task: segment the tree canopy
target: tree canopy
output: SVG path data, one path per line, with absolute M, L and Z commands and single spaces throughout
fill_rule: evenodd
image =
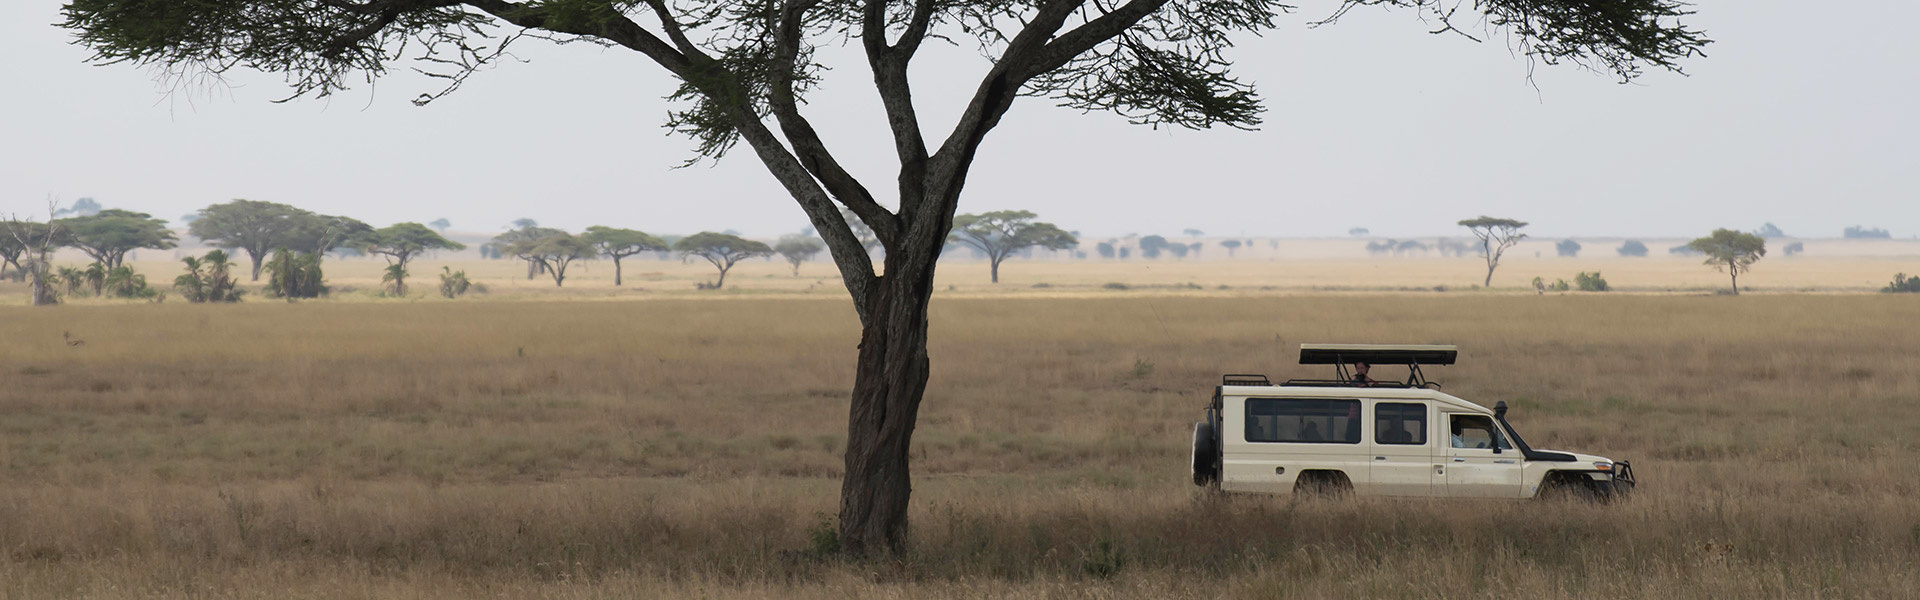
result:
M 1732 282 L 1732 294 L 1739 294 L 1738 276 L 1751 270 L 1752 265 L 1766 255 L 1765 239 L 1755 234 L 1727 229 L 1717 229 L 1708 236 L 1696 239 L 1687 244 L 1688 248 L 1706 256 L 1705 264 L 1730 275 Z
M 598 255 L 610 258 L 614 261 L 616 272 L 615 286 L 623 285 L 623 281 L 621 261 L 626 257 L 645 252 L 669 250 L 669 246 L 666 242 L 656 237 L 637 230 L 599 226 L 591 226 L 585 231 L 584 239 L 593 246 Z
M 674 244 L 673 249 L 688 257 L 696 256 L 708 260 L 719 270 L 719 279 L 710 287 L 716 289 L 723 287 L 726 275 L 739 261 L 760 256 L 768 256 L 774 253 L 772 248 L 763 243 L 728 234 L 711 232 L 702 232 L 680 239 Z
M 978 249 L 986 255 L 990 263 L 991 281 L 997 284 L 999 267 L 1008 256 L 1023 249 L 1037 247 L 1058 250 L 1071 249 L 1079 244 L 1074 236 L 1050 223 L 1034 221 L 1036 214 L 1022 209 L 955 216 L 950 236 L 953 241 Z
M 792 235 L 782 237 L 773 247 L 774 251 L 779 254 L 789 262 L 793 270 L 793 275 L 798 276 L 800 265 L 805 261 L 825 250 L 825 245 L 818 238 L 804 235 Z
M 1505 252 L 1528 236 L 1518 230 L 1526 227 L 1528 223 L 1511 219 L 1482 216 L 1477 218 L 1459 221 L 1458 225 L 1468 228 L 1480 241 L 1480 255 L 1487 263 L 1487 274 L 1483 285 L 1491 288 L 1491 279 Z
M 105 209 L 91 215 L 58 219 L 59 226 L 68 232 L 68 244 L 84 252 L 110 270 L 119 267 L 128 252 L 138 249 L 168 249 L 176 247 L 176 236 L 166 225 L 166 221 L 147 214 L 117 209 Z
M 485 66 L 507 57 L 507 45 L 526 36 L 633 50 L 679 83 L 666 126 L 694 141 L 696 157 L 719 157 L 744 144 L 804 211 L 832 254 L 863 330 L 852 397 L 839 537 L 849 553 L 903 550 L 910 483 L 906 463 L 918 408 L 929 376 L 926 322 L 938 263 L 973 162 L 986 139 L 1020 97 L 1047 97 L 1072 110 L 1115 112 L 1135 123 L 1196 128 L 1259 126 L 1265 117 L 1260 95 L 1231 71 L 1233 40 L 1273 30 L 1288 7 L 1277 0 L 1029 0 L 224 0 L 184 2 L 145 0 L 69 0 L 63 21 L 98 63 L 126 62 L 184 75 L 248 67 L 281 74 L 295 96 L 324 96 L 411 60 L 447 85 L 416 98 L 424 104 L 453 91 Z M 1502 33 L 1517 53 L 1544 64 L 1570 62 L 1630 79 L 1649 67 L 1679 70 L 1679 60 L 1698 55 L 1708 39 L 1681 22 L 1690 10 L 1681 0 L 1494 0 L 1465 4 L 1440 0 L 1343 0 L 1331 21 L 1353 8 L 1378 5 L 1410 9 L 1449 30 L 1458 11 Z M 806 97 L 821 82 L 823 45 L 857 45 L 871 75 L 898 169 L 881 193 L 855 177 L 808 119 Z M 941 138 L 928 139 L 908 73 L 911 63 L 927 41 L 978 48 L 986 64 Z M 870 228 L 885 263 L 879 265 L 855 232 L 853 221 Z
M 389 262 L 403 266 L 421 254 L 441 250 L 460 250 L 465 248 L 464 244 L 450 240 L 419 223 L 405 222 L 361 234 L 354 244 L 365 252 L 387 256 Z
M 220 248 L 245 250 L 252 262 L 251 278 L 254 282 L 259 280 L 264 260 L 273 249 L 282 247 L 293 248 L 303 231 L 318 226 L 312 221 L 325 218 L 309 211 L 280 203 L 237 199 L 226 203 L 211 205 L 196 212 L 201 217 L 189 223 L 188 233 Z
M 562 231 L 554 231 L 539 237 L 521 239 L 506 247 L 507 253 L 521 259 L 539 264 L 543 270 L 551 276 L 557 287 L 562 287 L 569 265 L 576 260 L 595 256 L 599 253 L 594 244 L 587 239 Z

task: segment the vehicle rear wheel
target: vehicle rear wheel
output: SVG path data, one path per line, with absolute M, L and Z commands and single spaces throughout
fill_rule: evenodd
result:
M 1195 424 L 1191 449 L 1190 470 L 1195 486 L 1205 486 L 1218 483 L 1220 478 L 1217 459 L 1219 455 L 1217 441 L 1213 426 L 1209 422 L 1203 421 Z

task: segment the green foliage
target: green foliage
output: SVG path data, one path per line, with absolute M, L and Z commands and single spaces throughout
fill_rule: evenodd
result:
M 774 250 L 766 244 L 729 234 L 709 232 L 702 232 L 678 240 L 674 245 L 674 249 L 686 257 L 698 256 L 707 260 L 716 266 L 720 272 L 718 281 L 710 285 L 702 284 L 705 289 L 718 289 L 722 287 L 727 273 L 737 262 L 748 258 L 773 255 Z
M 1890 284 L 1881 290 L 1884 293 L 1920 293 L 1920 276 L 1909 277 L 1903 273 L 1898 273 Z
M 822 512 L 816 514 L 816 520 L 814 524 L 808 527 L 806 533 L 810 543 L 811 552 L 815 557 L 822 558 L 837 555 L 841 549 L 838 527 L 831 516 L 826 513 Z
M 443 267 L 443 271 L 440 275 L 440 284 L 439 291 L 442 296 L 451 299 L 467 294 L 472 285 L 464 271 L 454 271 L 449 267 Z
M 1565 279 L 1558 279 L 1552 284 L 1547 286 L 1547 291 L 1564 292 L 1569 291 L 1573 288 Z
M 998 267 L 1007 257 L 1020 250 L 1037 247 L 1055 250 L 1072 249 L 1079 243 L 1076 237 L 1052 224 L 1034 221 L 1037 214 L 1022 210 L 1010 210 L 955 216 L 949 241 L 970 246 L 984 253 L 990 261 L 993 281 L 998 283 Z
M 389 265 L 383 270 L 382 283 L 387 289 L 387 295 L 398 297 L 405 297 L 407 292 L 405 284 L 405 280 L 409 275 L 403 263 L 394 263 Z
M 231 276 L 230 270 L 233 265 L 225 251 L 216 249 L 199 258 L 189 256 L 182 259 L 188 271 L 175 279 L 175 289 L 191 303 L 228 303 L 240 301 L 244 291 L 237 287 L 237 282 Z
M 109 297 L 128 299 L 155 299 L 159 297 L 160 291 L 150 288 L 145 277 L 135 272 L 132 267 L 123 265 L 112 269 L 107 276 L 104 286 L 105 295 Z
M 368 253 L 385 255 L 391 263 L 403 267 L 418 255 L 439 250 L 460 250 L 466 247 L 462 244 L 450 240 L 421 224 L 408 222 L 362 233 L 353 240 L 353 245 Z
M 773 246 L 774 252 L 778 253 L 789 262 L 792 267 L 794 276 L 798 276 L 800 265 L 826 249 L 823 242 L 817 238 L 809 236 L 790 235 L 782 238 Z
M 1766 255 L 1765 240 L 1758 235 L 1727 229 L 1717 229 L 1711 235 L 1694 240 L 1686 245 L 1688 249 L 1706 256 L 1705 264 L 1730 275 L 1733 282 L 1733 294 L 1738 294 L 1737 280 L 1739 275 L 1750 271 L 1753 264 Z
M 1141 238 L 1138 242 L 1141 254 L 1144 258 L 1153 259 L 1158 259 L 1162 253 L 1168 250 L 1172 246 L 1163 236 L 1155 235 L 1150 235 Z
M 641 231 L 600 226 L 592 226 L 587 229 L 583 237 L 595 250 L 601 256 L 609 257 L 614 261 L 616 272 L 615 286 L 623 285 L 622 260 L 626 257 L 644 252 L 669 250 L 669 245 L 665 241 Z
M 562 286 L 570 264 L 576 260 L 597 255 L 599 251 L 596 245 L 581 237 L 557 230 L 546 230 L 538 237 L 522 237 L 503 248 L 506 253 L 540 266 L 543 271 L 552 277 L 557 287 Z
M 126 253 L 136 249 L 170 249 L 176 246 L 175 234 L 165 226 L 166 220 L 153 218 L 148 214 L 116 209 L 106 209 L 92 215 L 61 219 L 55 222 L 68 234 L 67 244 L 84 252 L 110 269 L 120 266 Z
M 1605 292 L 1610 291 L 1610 286 L 1599 271 L 1590 273 L 1586 272 L 1578 273 L 1575 280 L 1575 285 L 1580 291 L 1587 292 Z
M 198 218 L 190 222 L 188 230 L 192 235 L 220 248 L 245 250 L 253 264 L 252 278 L 257 280 L 271 250 L 286 249 L 299 253 L 324 254 L 347 242 L 351 238 L 372 230 L 369 226 L 351 218 L 323 215 L 280 203 L 236 199 L 226 203 L 211 205 L 197 212 Z
M 266 292 L 271 297 L 292 299 L 305 298 L 316 298 L 326 295 L 329 291 L 323 282 L 324 278 L 321 266 L 321 255 L 312 253 L 299 253 L 280 247 L 264 267 L 271 273 Z

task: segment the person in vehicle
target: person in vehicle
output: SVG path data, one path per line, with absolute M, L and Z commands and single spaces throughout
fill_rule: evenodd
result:
M 1358 362 L 1353 365 L 1354 370 L 1351 381 L 1354 385 L 1364 387 L 1370 386 L 1375 382 L 1369 376 L 1370 364 L 1365 362 Z

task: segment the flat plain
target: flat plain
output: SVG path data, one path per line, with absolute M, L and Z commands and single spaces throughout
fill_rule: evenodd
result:
M 1333 259 L 1259 262 L 1297 279 L 1251 276 L 1237 261 L 1207 261 L 1153 275 L 1051 262 L 1009 263 L 1000 287 L 984 283 L 984 266 L 942 267 L 956 289 L 935 299 L 931 384 L 914 447 L 913 551 L 896 562 L 849 564 L 817 550 L 831 531 L 857 325 L 824 265 L 797 279 L 770 262 L 748 265 L 735 292 L 692 293 L 695 265 L 628 266 L 631 290 L 613 290 L 598 266 L 560 292 L 512 277 L 512 263 L 461 263 L 497 291 L 481 297 L 397 300 L 347 293 L 332 301 L 211 306 L 82 301 L 58 308 L 0 307 L 0 598 L 1251 597 L 1900 598 L 1920 586 L 1920 336 L 1920 301 L 1900 294 L 1782 293 L 1801 285 L 1754 278 L 1761 293 L 1730 297 L 1699 292 L 1720 281 L 1696 261 L 1596 259 L 1615 282 L 1662 269 L 1700 271 L 1635 293 L 1565 294 L 1471 291 L 1472 261 Z M 1643 484 L 1631 501 L 1606 505 L 1533 501 L 1323 500 L 1208 495 L 1184 481 L 1189 430 L 1221 372 L 1317 375 L 1291 363 L 1299 342 L 1455 343 L 1463 362 L 1431 374 L 1459 397 L 1514 405 L 1513 421 L 1535 445 L 1634 460 Z M 1784 260 L 1760 265 L 1817 282 L 1891 275 L 1898 259 L 1809 259 L 1804 271 Z M 1377 284 L 1336 286 L 1374 263 L 1390 266 Z M 351 260 L 332 279 L 351 288 L 359 278 Z

